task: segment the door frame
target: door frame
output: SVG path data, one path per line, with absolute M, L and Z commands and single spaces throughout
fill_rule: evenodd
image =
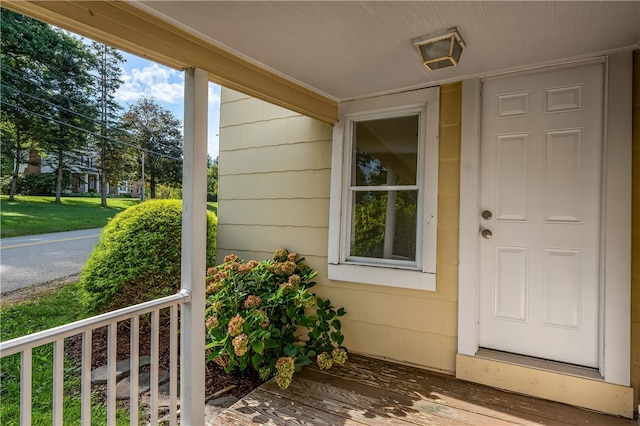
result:
M 619 52 L 608 56 L 558 64 L 552 67 L 593 63 L 603 63 L 605 77 L 603 154 L 602 233 L 600 291 L 600 369 L 600 374 L 606 382 L 630 386 L 630 354 L 631 234 L 631 187 L 632 111 L 631 107 L 632 69 L 632 52 Z M 459 247 L 458 353 L 474 357 L 478 351 L 479 311 L 480 290 L 479 277 L 480 206 L 479 201 L 481 101 L 482 78 L 474 78 L 463 81 L 462 100 L 462 116 Z M 519 72 L 532 72 L 550 69 L 548 66 L 522 68 Z

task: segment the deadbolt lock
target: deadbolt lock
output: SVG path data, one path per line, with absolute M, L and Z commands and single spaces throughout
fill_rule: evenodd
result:
M 491 211 L 487 210 L 484 210 L 481 215 L 484 220 L 490 220 L 492 218 L 492 214 Z

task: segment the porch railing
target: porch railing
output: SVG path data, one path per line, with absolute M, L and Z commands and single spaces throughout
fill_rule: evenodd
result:
M 160 310 L 168 308 L 170 313 L 169 421 L 171 425 L 177 424 L 178 342 L 178 305 L 191 303 L 190 291 L 183 289 L 177 294 L 100 315 L 0 343 L 0 358 L 20 353 L 20 425 L 30 425 L 32 412 L 32 352 L 34 348 L 47 344 L 53 343 L 53 425 L 63 425 L 64 338 L 82 334 L 81 377 L 81 424 L 86 425 L 91 424 L 91 379 L 92 333 L 94 329 L 107 326 L 107 425 L 116 424 L 116 362 L 117 324 L 121 321 L 130 320 L 130 425 L 138 425 L 139 391 L 138 375 L 139 371 L 139 334 L 140 316 L 150 314 L 151 331 L 150 342 L 150 425 L 158 424 L 159 340 L 159 320 Z

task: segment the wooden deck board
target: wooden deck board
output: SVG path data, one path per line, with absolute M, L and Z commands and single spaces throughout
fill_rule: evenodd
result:
M 355 355 L 351 355 L 349 361 L 343 366 L 337 366 L 329 370 L 319 370 L 317 366 L 309 366 L 295 375 L 293 381 L 287 390 L 280 390 L 272 379 L 252 392 L 225 412 L 221 413 L 213 424 L 220 425 L 345 425 L 479 425 L 492 426 L 545 424 L 550 425 L 639 425 L 634 421 L 597 413 L 558 403 L 506 392 L 485 386 L 462 381 L 453 377 L 420 369 Z

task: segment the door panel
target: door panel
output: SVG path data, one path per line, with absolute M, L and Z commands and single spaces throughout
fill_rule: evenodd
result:
M 600 242 L 603 112 L 603 64 L 590 65 L 514 75 L 483 81 L 482 92 L 481 176 L 480 189 L 481 211 L 490 210 L 491 218 L 481 220 L 482 228 L 491 231 L 480 238 L 480 345 L 489 348 L 593 367 L 598 367 L 599 353 Z

